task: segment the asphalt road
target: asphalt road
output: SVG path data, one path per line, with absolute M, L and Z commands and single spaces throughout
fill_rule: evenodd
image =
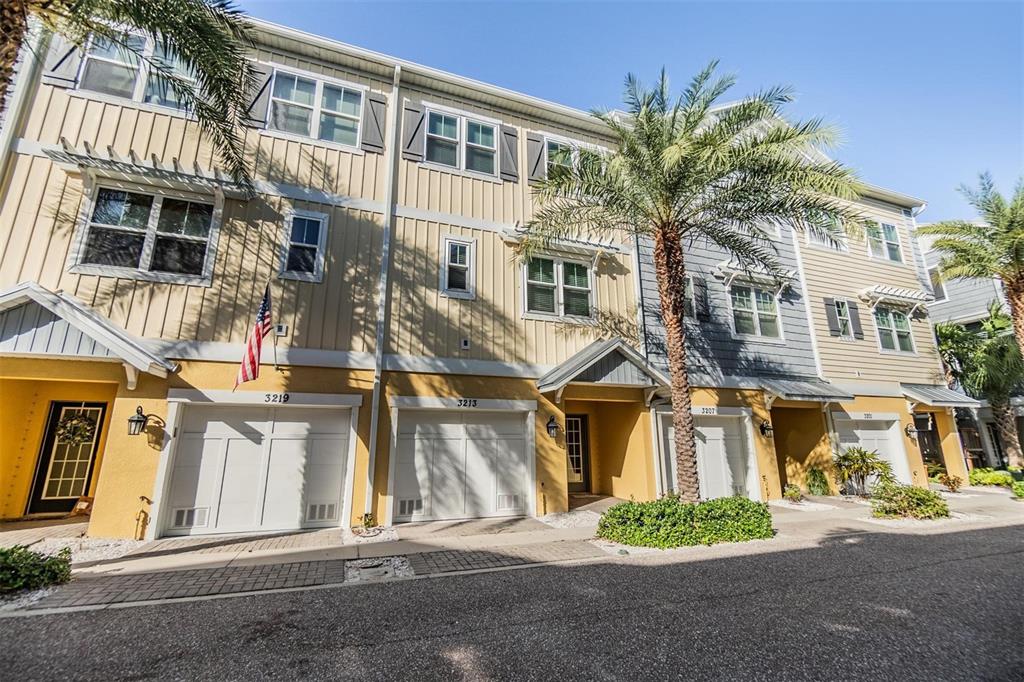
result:
M 695 562 L 654 565 L 637 561 L 542 568 L 293 593 L 0 620 L 0 674 L 6 679 L 435 679 L 636 679 L 640 678 L 815 679 L 1024 680 L 1024 525 L 929 536 L 870 533 L 829 539 L 817 548 Z

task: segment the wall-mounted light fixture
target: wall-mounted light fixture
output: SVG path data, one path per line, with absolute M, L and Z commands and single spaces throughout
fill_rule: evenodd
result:
M 904 427 L 904 432 L 907 437 L 912 439 L 916 439 L 918 432 L 918 430 L 913 423 L 909 423 Z
M 144 413 L 142 406 L 137 406 L 136 413 L 128 418 L 128 430 L 130 436 L 135 436 L 140 434 L 147 424 L 148 418 Z
M 558 433 L 559 427 L 557 422 L 554 416 L 551 416 L 546 424 L 546 428 L 548 435 L 552 438 L 556 438 Z
M 767 437 L 773 434 L 773 426 L 766 420 L 762 420 L 759 426 L 759 430 L 762 436 Z

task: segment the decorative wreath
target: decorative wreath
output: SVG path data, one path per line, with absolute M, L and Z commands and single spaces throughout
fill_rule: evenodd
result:
M 56 431 L 56 435 L 58 442 L 76 445 L 86 443 L 91 443 L 94 439 L 96 427 L 95 420 L 83 414 L 76 414 L 65 417 L 59 421 Z

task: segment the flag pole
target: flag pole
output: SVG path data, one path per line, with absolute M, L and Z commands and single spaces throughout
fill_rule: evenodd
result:
M 270 303 L 272 326 L 275 327 L 272 331 L 274 339 L 273 346 L 273 364 L 275 371 L 280 371 L 279 368 L 277 356 L 277 343 L 278 336 L 276 332 L 276 318 L 273 312 L 274 307 L 270 293 L 271 282 L 273 278 L 272 274 L 267 278 L 266 289 L 268 296 L 268 300 Z

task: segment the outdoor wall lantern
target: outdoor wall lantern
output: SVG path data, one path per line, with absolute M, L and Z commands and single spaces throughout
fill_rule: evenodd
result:
M 144 413 L 142 406 L 137 406 L 136 413 L 128 418 L 128 430 L 130 436 L 135 436 L 140 434 L 147 424 L 148 418 Z
M 904 432 L 908 438 L 915 439 L 917 438 L 918 430 L 913 423 L 909 423 L 904 427 Z
M 762 436 L 767 437 L 773 434 L 773 426 L 766 420 L 762 420 L 759 426 L 759 430 Z
M 557 422 L 554 416 L 551 416 L 546 424 L 546 429 L 548 434 L 552 439 L 556 438 L 558 433 L 559 427 Z

